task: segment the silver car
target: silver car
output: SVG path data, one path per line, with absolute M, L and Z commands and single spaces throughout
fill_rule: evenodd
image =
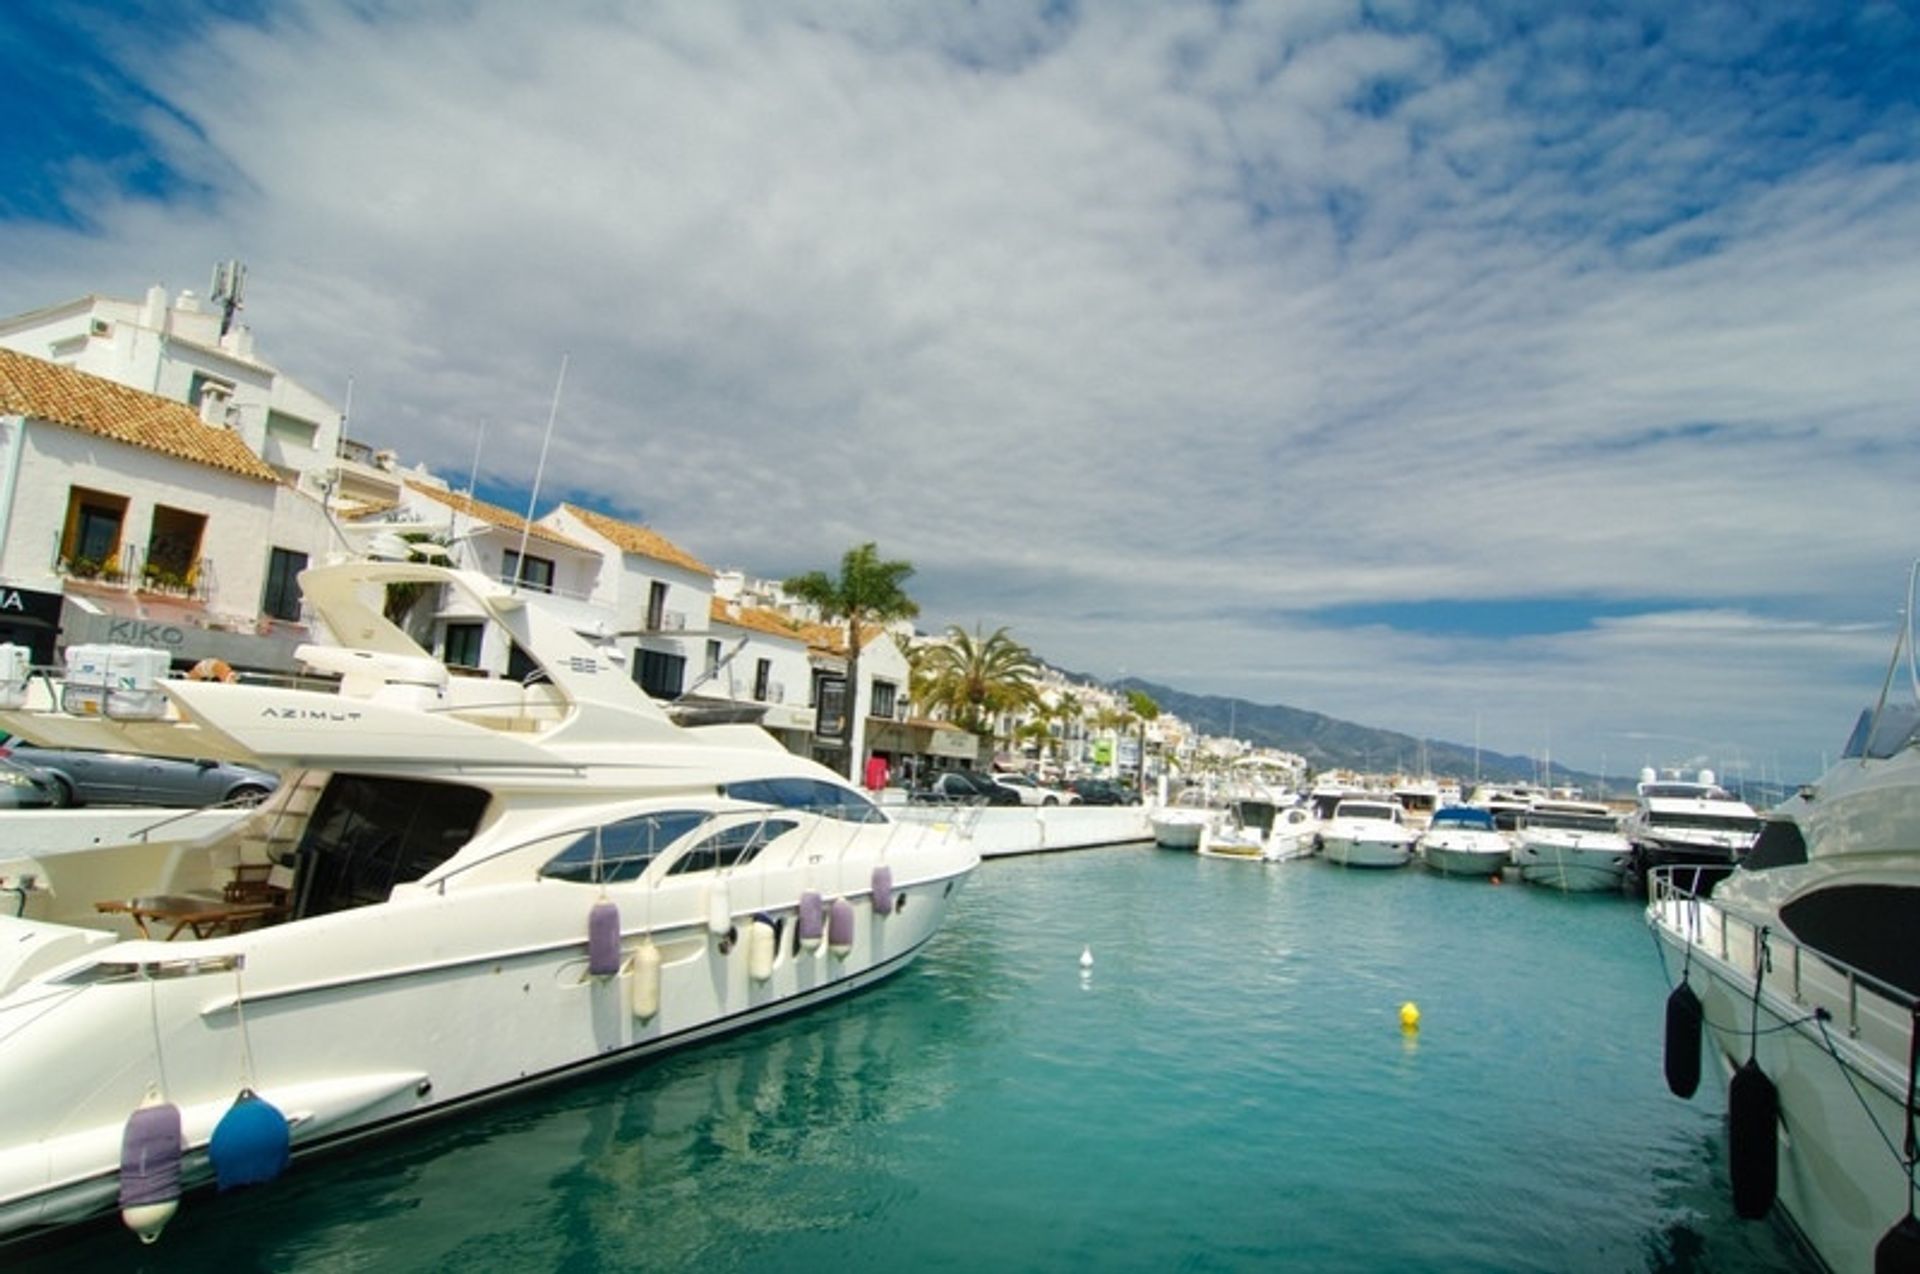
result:
M 56 805 L 102 804 L 195 807 L 229 803 L 250 804 L 263 800 L 278 786 L 278 776 L 269 771 L 214 760 L 191 760 L 136 754 L 44 748 L 14 737 L 0 744 L 0 756 L 29 767 L 52 786 Z
M 0 758 L 0 809 L 35 809 L 53 807 L 58 798 L 52 777 L 6 758 Z

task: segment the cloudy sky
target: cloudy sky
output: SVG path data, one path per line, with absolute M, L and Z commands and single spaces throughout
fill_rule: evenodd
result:
M 532 5 L 503 0 L 105 4 L 30 0 L 0 7 L 8 141 L 0 150 L 0 310 L 13 313 L 85 294 L 202 287 L 217 259 L 249 264 L 248 320 L 266 357 L 336 400 L 353 384 L 351 433 L 463 482 L 478 448 L 482 493 L 526 492 L 563 354 L 569 361 L 541 507 L 565 496 L 653 525 L 710 563 L 774 577 L 825 566 L 864 539 L 912 563 L 923 626 L 1002 624 L 1052 662 L 1103 676 L 1132 675 L 1593 769 L 1708 762 L 1730 776 L 1811 777 L 1881 681 L 1920 534 L 1920 18 L 1904 3 L 1627 1 L 1590 16 L 1558 3 L 1031 3 L 1026 0 Z

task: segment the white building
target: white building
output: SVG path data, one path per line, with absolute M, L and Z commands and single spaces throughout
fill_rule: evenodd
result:
M 178 665 L 217 656 L 236 666 L 280 671 L 291 667 L 291 647 L 306 638 L 294 576 L 338 543 L 319 503 L 289 486 L 232 431 L 207 424 L 184 405 L 10 350 L 0 349 L 0 584 L 12 591 L 24 620 L 31 600 L 38 625 L 19 624 L 39 663 L 53 662 L 54 624 L 64 645 L 103 641 L 165 647 Z
M 0 347 L 24 353 L 192 407 L 204 422 L 230 430 L 285 480 L 312 488 L 334 464 L 341 442 L 342 412 L 330 402 L 256 356 L 251 329 L 233 322 L 225 308 L 210 308 L 188 291 L 169 302 L 164 288 L 155 285 L 141 302 L 90 295 L 0 321 Z

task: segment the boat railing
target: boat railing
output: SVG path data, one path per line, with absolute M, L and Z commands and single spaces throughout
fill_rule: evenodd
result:
M 1914 1016 L 1920 1005 L 1916 996 L 1842 960 L 1806 946 L 1782 929 L 1754 923 L 1713 902 L 1711 897 L 1696 890 L 1699 873 L 1693 864 L 1656 867 L 1648 874 L 1649 920 L 1681 935 L 1692 946 L 1768 986 L 1777 983 L 1781 963 L 1786 965 L 1786 994 L 1794 1004 L 1831 1015 L 1851 1039 L 1859 1040 L 1869 1028 L 1892 1031 L 1892 1038 L 1870 1040 L 1904 1064 Z
M 522 853 L 534 846 L 551 843 L 555 855 L 586 836 L 601 836 L 608 824 L 594 823 L 540 834 L 493 851 L 481 858 L 462 864 L 422 884 L 425 888 L 444 894 L 448 882 Z M 799 866 L 823 828 L 838 822 L 846 822 L 820 810 L 809 810 L 768 804 L 760 806 L 757 811 L 761 827 L 774 820 L 811 814 L 816 816 L 801 838 L 789 851 L 785 866 Z M 618 882 L 624 884 L 646 882 L 651 889 L 658 889 L 665 879 L 652 873 L 652 866 L 661 851 L 691 833 L 684 833 L 666 846 L 654 848 L 646 868 L 634 880 Z M 755 813 L 750 805 L 716 813 L 713 818 Z M 839 847 L 842 858 L 850 847 L 844 841 Z M 714 820 L 710 818 L 700 825 L 703 830 Z M 741 821 L 740 826 L 750 825 L 750 817 Z M 735 864 L 729 864 L 721 870 L 730 870 Z M 893 842 L 889 832 L 888 847 Z

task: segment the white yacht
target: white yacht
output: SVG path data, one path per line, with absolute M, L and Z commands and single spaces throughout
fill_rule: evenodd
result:
M 1484 878 L 1499 876 L 1510 863 L 1512 847 L 1507 835 L 1496 828 L 1491 812 L 1477 807 L 1454 805 L 1438 809 L 1416 842 L 1416 852 L 1427 867 L 1442 874 Z
M 1625 880 L 1631 847 L 1619 828 L 1619 818 L 1604 803 L 1567 800 L 1536 800 L 1521 818 L 1513 836 L 1512 859 L 1523 880 L 1572 892 L 1620 891 Z
M 1752 1133 L 1729 1145 L 1736 1209 L 1744 1216 L 1764 1216 L 1777 1205 L 1829 1270 L 1913 1269 L 1920 1237 L 1908 1212 L 1915 1183 L 1909 1130 L 1915 1121 L 1916 1015 L 1920 1009 L 1920 731 L 1920 683 L 1912 705 L 1881 702 L 1864 714 L 1841 760 L 1809 788 L 1775 808 L 1746 860 L 1704 897 L 1687 865 L 1653 869 L 1647 915 L 1675 990 L 1668 1006 L 1667 1077 L 1676 1094 L 1690 1097 L 1699 1077 L 1702 1021 L 1710 1072 L 1728 1077 L 1729 1114 Z M 1912 649 L 1912 586 L 1903 641 Z M 1692 1004 L 1676 1026 L 1675 1004 L 1691 996 Z M 1777 1106 L 1777 1119 L 1765 1118 L 1769 1096 Z
M 146 842 L 2 863 L 20 912 L 0 918 L 0 1090 L 17 1095 L 0 1127 L 0 1239 L 76 1221 L 116 1207 L 148 1239 L 175 1202 L 150 1198 L 223 1177 L 218 1135 L 249 1089 L 292 1157 L 465 1108 L 471 1103 L 759 1023 L 831 1000 L 901 970 L 931 939 L 978 858 L 969 840 L 946 830 L 896 822 L 834 773 L 786 752 L 756 725 L 681 726 L 604 651 L 580 638 L 541 602 L 480 576 L 422 564 L 356 562 L 309 569 L 301 578 L 309 605 L 339 645 L 301 648 L 310 667 L 340 675 L 337 692 L 218 681 L 163 680 L 167 711 L 130 732 L 161 752 L 175 730 L 184 755 L 236 755 L 284 774 L 278 793 L 233 830 L 194 842 Z M 459 592 L 538 666 L 525 682 L 455 677 L 381 613 L 388 585 Z M 129 733 L 111 718 L 3 713 L 7 729 L 103 741 Z
M 1318 848 L 1318 837 L 1322 824 L 1308 804 L 1294 803 L 1277 809 L 1271 826 L 1267 833 L 1263 854 L 1267 861 L 1280 862 L 1310 857 Z
M 1520 819 L 1535 802 L 1549 797 L 1550 793 L 1536 784 L 1521 782 L 1485 782 L 1476 784 L 1467 799 L 1469 805 L 1488 810 L 1492 815 L 1498 830 L 1510 832 L 1517 829 Z
M 1327 860 L 1342 866 L 1389 868 L 1404 866 L 1411 861 L 1414 832 L 1405 825 L 1402 807 L 1389 796 L 1342 798 L 1319 831 L 1321 852 Z
M 1712 770 L 1701 770 L 1692 780 L 1673 774 L 1663 777 L 1651 769 L 1643 769 L 1637 787 L 1636 806 L 1622 824 L 1633 849 L 1633 869 L 1641 876 L 1654 867 L 1685 864 L 1700 867 L 1704 881 L 1716 879 L 1737 864 L 1751 847 L 1760 831 L 1760 818 L 1752 808 L 1719 785 Z
M 1149 813 L 1148 820 L 1156 846 L 1163 848 L 1181 850 L 1199 850 L 1204 834 L 1217 820 L 1221 813 L 1203 787 L 1186 787 L 1172 802 L 1155 808 Z

